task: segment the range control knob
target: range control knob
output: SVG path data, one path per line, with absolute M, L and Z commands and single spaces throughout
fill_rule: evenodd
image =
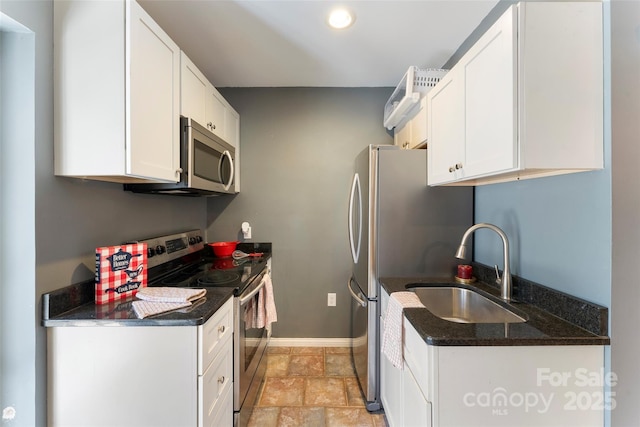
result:
M 188 239 L 189 245 L 194 245 L 198 242 L 197 241 L 196 237 L 191 237 Z
M 198 235 L 197 237 L 196 235 L 196 239 L 197 243 L 201 243 L 203 240 L 203 238 L 202 237 Z
M 156 252 L 154 248 L 149 247 L 147 250 L 147 257 L 150 258 L 154 256 L 155 256 Z
M 166 252 L 166 248 L 164 246 L 160 245 L 157 245 L 155 249 L 157 255 L 160 255 Z

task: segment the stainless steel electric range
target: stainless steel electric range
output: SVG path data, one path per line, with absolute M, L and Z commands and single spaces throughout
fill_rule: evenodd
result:
M 268 267 L 271 251 L 271 244 L 240 244 L 239 249 L 248 252 L 264 252 L 262 257 L 250 257 L 238 260 L 231 258 L 216 258 L 204 241 L 202 230 L 194 230 L 186 232 L 140 241 L 147 244 L 149 280 L 148 286 L 199 287 L 221 287 L 234 288 L 234 334 L 233 338 L 234 358 L 234 423 L 237 427 L 246 425 L 253 409 L 266 369 L 266 360 L 264 356 L 269 338 L 265 327 L 258 327 L 252 322 L 245 322 L 246 314 L 254 310 L 259 301 L 259 291 L 264 285 L 263 277 L 271 273 Z

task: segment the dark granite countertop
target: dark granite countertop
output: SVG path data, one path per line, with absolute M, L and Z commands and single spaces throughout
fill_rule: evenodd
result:
M 216 288 L 205 288 L 207 291 L 205 296 L 193 302 L 191 306 L 182 309 L 160 314 L 142 319 L 138 319 L 131 304 L 137 299 L 133 297 L 120 301 L 101 305 L 97 305 L 92 302 L 86 303 L 51 317 L 46 318 L 46 307 L 42 307 L 44 314 L 42 324 L 46 327 L 91 326 L 197 326 L 205 323 L 229 298 L 233 297 L 234 288 L 214 287 Z M 43 299 L 43 305 L 50 305 L 53 299 Z
M 447 321 L 436 316 L 425 308 L 406 308 L 403 313 L 427 344 L 439 346 L 526 346 L 549 345 L 610 345 L 610 340 L 607 334 L 607 325 L 608 309 L 514 276 L 514 300 L 511 304 L 516 310 L 527 317 L 527 322 L 506 324 L 502 323 L 466 324 Z M 380 284 L 389 293 L 407 290 L 406 284 L 419 284 L 432 285 L 448 283 L 454 283 L 453 279 L 431 278 L 380 278 Z M 499 297 L 500 293 L 499 289 L 482 281 L 478 281 L 468 285 L 455 284 L 456 286 L 469 287 Z M 474 271 L 484 278 L 489 274 L 485 271 L 488 267 L 474 263 Z
M 49 327 L 100 326 L 195 326 L 203 324 L 234 294 L 235 287 L 203 287 L 207 291 L 205 296 L 193 302 L 191 306 L 182 309 L 156 315 L 142 319 L 138 319 L 132 307 L 135 297 L 107 304 L 99 305 L 94 304 L 95 285 L 92 280 L 67 286 L 42 296 L 42 326 Z M 265 261 L 271 258 L 271 243 L 245 243 L 237 246 L 239 250 L 250 252 L 265 252 L 261 259 Z M 255 271 L 253 277 L 263 270 Z

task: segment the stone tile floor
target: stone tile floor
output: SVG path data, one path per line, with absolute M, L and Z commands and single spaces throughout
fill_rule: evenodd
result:
M 258 398 L 258 402 L 249 421 L 249 427 L 350 427 L 354 426 L 371 427 L 388 427 L 383 413 L 371 414 L 366 410 L 351 362 L 349 348 L 335 347 L 269 347 L 267 351 L 267 369 L 265 382 Z

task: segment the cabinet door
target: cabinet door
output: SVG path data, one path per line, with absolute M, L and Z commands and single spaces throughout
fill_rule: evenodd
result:
M 235 183 L 234 187 L 237 194 L 240 192 L 240 166 L 241 162 L 240 147 L 240 138 L 239 140 L 240 131 L 239 127 L 240 125 L 239 120 L 240 122 L 239 114 L 234 109 L 229 106 L 225 107 L 225 140 L 231 145 L 235 146 L 235 160 L 234 165 L 235 175 L 234 179 Z
M 204 375 L 198 377 L 198 406 L 199 410 L 198 419 L 198 427 L 202 427 L 221 426 L 221 424 L 216 424 L 215 420 L 222 416 L 225 420 L 233 416 L 233 408 L 229 409 L 225 402 L 227 396 L 232 389 L 233 373 L 233 349 L 231 336 L 228 336 L 223 346 L 219 351 L 215 359 L 208 368 Z M 219 414 L 220 411 L 224 411 L 224 414 Z M 224 425 L 232 426 L 225 423 Z
M 394 145 L 398 146 L 402 148 L 409 148 L 410 144 L 411 132 L 411 127 L 409 121 L 399 128 L 398 127 L 394 128 Z
M 403 376 L 403 407 L 404 421 L 403 426 L 410 427 L 428 427 L 432 426 L 431 403 L 426 400 L 410 370 L 406 367 L 402 372 Z
M 402 392 L 402 378 L 403 374 L 401 370 L 394 367 L 392 363 L 388 360 L 385 354 L 380 352 L 381 390 L 381 399 L 385 414 L 390 427 L 404 427 Z M 381 326 L 384 327 L 384 318 L 381 316 Z
M 460 169 L 456 169 L 456 165 L 464 164 L 463 154 L 464 136 L 464 108 L 463 77 L 460 67 L 455 67 L 427 94 L 428 123 L 432 124 L 428 128 L 429 141 L 428 154 L 428 184 L 432 185 L 454 181 L 461 176 Z
M 191 118 L 201 125 L 205 126 L 207 96 L 209 82 L 200 71 L 186 55 L 184 52 L 181 52 L 181 89 L 180 93 L 181 99 L 181 115 Z
M 211 85 L 207 96 L 206 113 L 206 126 L 215 134 L 224 140 L 226 140 L 225 135 L 225 111 L 226 107 L 224 99 L 216 89 Z
M 180 51 L 178 47 L 168 36 L 135 1 L 127 2 L 127 35 L 126 70 L 128 78 L 126 85 L 127 103 L 130 107 L 126 130 L 126 153 L 127 173 L 136 176 L 176 182 L 179 178 L 179 119 Z
M 427 141 L 427 126 L 428 122 L 427 113 L 427 100 L 424 96 L 420 101 L 418 111 L 409 123 L 410 127 L 410 143 L 409 148 L 414 148 L 422 144 Z
M 517 107 L 516 96 L 516 29 L 517 10 L 513 6 L 485 33 L 463 58 L 461 66 L 464 72 L 465 138 L 465 160 L 462 165 L 463 177 L 468 178 L 517 168 L 516 111 Z M 539 66 L 552 66 L 549 64 L 542 64 Z
M 228 143 L 236 148 L 236 155 L 238 150 L 239 144 L 239 115 L 234 109 L 230 107 L 226 107 L 224 110 L 224 117 L 225 129 L 224 140 Z

